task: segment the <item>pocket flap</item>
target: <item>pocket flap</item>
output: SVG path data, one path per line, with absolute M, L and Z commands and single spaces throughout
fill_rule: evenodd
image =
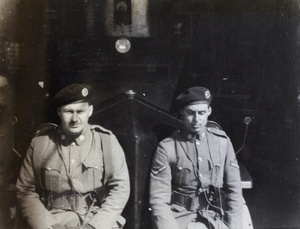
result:
M 101 157 L 99 157 L 95 158 L 89 159 L 83 162 L 83 166 L 86 168 L 91 168 L 96 170 L 103 166 L 103 161 Z
M 42 163 L 42 169 L 44 169 L 48 171 L 56 171 L 60 173 L 62 172 L 62 165 L 61 161 L 51 160 L 43 160 Z

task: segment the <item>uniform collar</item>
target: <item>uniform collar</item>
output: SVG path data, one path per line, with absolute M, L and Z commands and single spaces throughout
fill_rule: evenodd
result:
M 207 134 L 207 130 L 205 129 L 204 131 L 197 134 L 194 133 L 186 130 L 187 129 L 181 129 L 180 131 L 180 135 L 183 139 L 185 141 L 195 142 L 197 139 L 201 141 L 202 140 L 205 138 L 206 138 Z
M 82 145 L 83 143 L 87 138 L 90 133 L 90 127 L 88 126 L 85 128 L 81 134 L 76 136 L 72 135 L 70 135 L 67 133 L 65 131 L 62 127 L 61 124 L 58 130 L 58 136 L 62 143 L 62 144 L 66 146 L 71 144 L 74 143 L 77 145 Z

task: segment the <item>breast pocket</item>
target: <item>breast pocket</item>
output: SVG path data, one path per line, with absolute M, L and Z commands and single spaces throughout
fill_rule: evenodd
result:
M 46 190 L 51 191 L 60 192 L 61 185 L 63 181 L 62 180 L 64 176 L 63 175 L 63 170 L 60 162 L 58 161 L 53 161 L 45 160 L 44 162 L 43 160 L 42 173 L 42 182 Z
M 180 185 L 187 186 L 190 184 L 191 176 L 191 170 L 188 168 L 178 167 L 177 169 L 179 177 L 179 181 Z
M 84 185 L 84 189 L 87 191 L 90 191 L 102 186 L 103 172 L 104 168 L 103 163 L 103 161 L 101 157 L 96 157 L 98 158 L 93 158 L 86 161 L 82 164 L 82 181 Z
M 177 183 L 181 186 L 189 186 L 191 182 L 194 178 L 192 166 L 188 161 L 182 161 L 178 163 L 176 169 L 176 183 Z

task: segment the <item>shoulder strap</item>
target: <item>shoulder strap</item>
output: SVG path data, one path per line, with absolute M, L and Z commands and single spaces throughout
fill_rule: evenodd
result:
M 220 137 L 226 138 L 227 136 L 225 132 L 223 130 L 212 127 L 208 127 L 207 130 L 209 132 Z
M 169 163 L 171 167 L 172 171 L 171 170 L 172 174 L 172 177 L 174 177 L 176 172 L 176 170 L 178 159 L 178 151 L 177 147 L 178 147 L 176 142 L 176 138 L 174 138 L 174 152 L 176 153 L 174 153 L 172 158 L 170 158 L 170 162 Z
M 177 165 L 178 158 L 177 145 L 176 138 L 177 140 L 178 131 L 175 131 L 170 137 L 165 140 L 166 141 L 173 141 L 172 148 L 171 152 L 168 153 L 168 161 L 171 168 L 172 176 L 173 177 L 174 177 Z
M 113 171 L 112 170 L 112 159 L 111 144 L 110 135 L 109 135 L 105 133 L 99 132 L 100 139 L 101 143 L 101 148 L 103 153 L 104 165 L 104 185 L 112 175 Z
M 56 125 L 58 124 L 50 123 L 45 123 L 41 125 L 37 128 L 36 134 L 35 132 L 35 136 L 41 136 L 53 130 L 56 130 L 58 126 Z
M 224 131 L 220 132 L 217 130 L 213 128 L 208 132 L 213 133 L 207 135 L 209 151 L 211 155 L 211 159 L 212 159 L 214 165 L 215 165 L 221 164 L 222 158 L 225 156 L 221 153 L 225 150 L 223 149 L 227 149 L 227 139 L 226 135 Z
M 35 179 L 38 185 L 37 187 L 42 187 L 41 176 L 41 171 L 40 173 L 42 161 L 47 145 L 43 142 L 38 141 L 37 143 L 38 144 L 34 146 L 40 150 L 33 151 L 33 166 L 35 177 Z M 53 123 L 46 123 L 39 126 L 35 134 L 35 137 L 45 135 L 49 132 L 57 129 L 57 125 Z
M 93 125 L 91 128 L 97 132 L 98 134 L 99 132 L 100 141 L 101 145 L 101 149 L 103 153 L 104 167 L 104 183 L 103 181 L 104 185 L 112 175 L 113 171 L 112 168 L 112 157 L 111 140 L 110 136 L 112 133 L 112 132 L 98 125 Z

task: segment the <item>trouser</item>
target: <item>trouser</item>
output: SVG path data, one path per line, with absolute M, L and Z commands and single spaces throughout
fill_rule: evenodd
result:
M 185 210 L 184 210 L 179 213 L 174 213 L 174 216 L 180 228 L 181 229 L 229 229 L 227 225 L 221 220 L 219 216 L 218 215 L 217 217 L 215 212 L 210 210 L 200 210 L 197 212 L 193 212 Z
M 53 215 L 56 219 L 58 223 L 67 227 L 74 227 L 82 225 L 82 220 L 77 213 L 70 211 L 67 211 L 63 212 L 59 212 L 53 213 Z M 28 229 L 30 228 L 27 223 L 21 215 L 21 214 L 18 210 L 17 213 L 15 220 L 14 227 L 12 228 L 17 229 Z M 120 220 L 119 220 L 113 225 L 112 229 L 119 229 L 123 228 L 125 222 L 122 221 L 122 217 L 120 215 Z M 1 225 L 0 227 L 1 229 Z
M 69 227 L 77 227 L 82 225 L 82 221 L 80 217 L 74 212 L 64 212 L 60 213 L 53 214 L 53 215 L 57 220 L 59 224 L 63 225 L 68 228 Z M 123 224 L 122 226 L 119 222 L 117 222 L 113 225 L 112 229 L 119 229 L 123 228 Z
M 53 215 L 56 219 L 58 223 L 59 224 L 63 225 L 67 227 L 77 227 L 81 225 L 82 223 L 80 217 L 74 212 L 68 211 L 70 212 L 64 212 L 53 214 Z
M 65 225 L 63 226 L 69 227 L 73 227 L 80 226 L 82 221 L 78 215 L 74 212 L 68 211 L 69 212 L 64 212 L 54 213 L 53 215 L 56 219 L 58 224 Z M 22 216 L 20 212 L 20 211 L 17 210 L 17 213 L 15 218 L 14 227 L 12 228 L 17 229 L 29 229 L 32 227 L 30 227 Z
M 186 229 L 229 229 L 225 224 L 225 223 L 220 220 L 216 220 L 214 219 L 213 221 L 209 220 L 202 218 L 204 219 L 197 219 L 189 223 Z

